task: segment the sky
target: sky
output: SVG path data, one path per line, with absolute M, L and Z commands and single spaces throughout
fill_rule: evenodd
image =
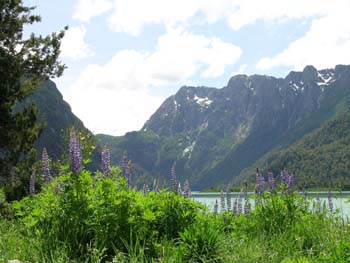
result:
M 74 112 L 94 134 L 102 133 L 119 136 L 131 131 L 139 130 L 166 98 L 176 93 L 182 85 L 207 86 L 220 88 L 226 85 L 230 77 L 236 74 L 260 74 L 284 77 L 290 70 L 301 70 L 307 65 L 314 65 L 317 69 L 332 68 L 338 64 L 350 64 L 350 0 L 141 0 L 23 0 L 26 6 L 37 6 L 33 13 L 41 15 L 42 22 L 25 28 L 26 35 L 32 32 L 45 35 L 61 30 L 66 26 L 70 27 L 62 41 L 60 59 L 67 67 L 62 77 L 53 80 Z

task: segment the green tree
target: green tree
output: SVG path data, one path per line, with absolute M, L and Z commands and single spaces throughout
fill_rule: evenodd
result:
M 31 172 L 31 167 L 35 159 L 35 153 L 34 144 L 43 129 L 43 125 L 37 122 L 37 108 L 32 104 L 28 106 L 17 106 L 39 86 L 42 81 L 52 77 L 58 77 L 62 74 L 65 67 L 58 59 L 60 51 L 60 42 L 64 35 L 64 30 L 47 36 L 38 36 L 33 33 L 28 37 L 25 37 L 23 33 L 23 27 L 28 24 L 32 24 L 41 21 L 40 16 L 32 15 L 32 10 L 36 7 L 27 7 L 23 5 L 22 0 L 1 0 L 0 3 L 0 186 L 5 184 L 7 189 L 15 187 L 17 195 L 11 198 L 18 198 L 24 190 L 24 182 Z

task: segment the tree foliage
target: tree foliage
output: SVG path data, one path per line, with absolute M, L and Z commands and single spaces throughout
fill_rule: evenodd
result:
M 60 51 L 60 42 L 64 35 L 64 30 L 60 32 L 51 34 L 47 36 L 38 36 L 33 33 L 28 37 L 24 37 L 23 27 L 41 21 L 40 16 L 31 14 L 34 7 L 28 7 L 24 6 L 22 0 L 5 0 L 0 2 L 0 114 L 0 184 L 13 185 L 20 186 L 22 181 L 29 176 L 31 166 L 35 159 L 35 153 L 34 144 L 42 131 L 43 125 L 37 122 L 37 109 L 34 104 L 21 107 L 15 107 L 33 92 L 39 86 L 42 81 L 52 77 L 58 77 L 62 74 L 65 67 L 58 59 Z

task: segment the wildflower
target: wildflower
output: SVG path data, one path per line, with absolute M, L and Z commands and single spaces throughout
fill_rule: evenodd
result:
M 191 192 L 189 182 L 188 180 L 185 180 L 183 189 L 183 193 L 184 197 L 189 198 L 190 198 L 191 194 Z
M 143 195 L 145 195 L 149 192 L 149 188 L 147 183 L 145 182 L 143 186 Z
M 29 193 L 31 197 L 32 196 L 35 194 L 35 184 L 36 176 L 34 171 L 33 171 L 30 177 Z
M 159 190 L 158 183 L 156 179 L 154 179 L 153 182 L 153 191 L 155 192 L 159 192 Z
M 181 184 L 179 181 L 177 190 L 178 194 L 183 195 L 182 190 Z
M 238 202 L 237 197 L 236 197 L 233 204 L 233 215 L 237 215 L 238 213 Z
M 106 147 L 108 146 L 104 146 L 104 147 L 101 154 L 101 168 L 104 175 L 108 175 L 110 170 L 110 150 Z
M 82 167 L 82 155 L 81 144 L 79 140 L 76 135 L 74 130 L 71 130 L 70 135 L 69 154 L 70 154 L 71 166 L 72 172 L 75 173 L 75 174 L 80 172 Z
M 213 212 L 215 216 L 218 214 L 218 203 L 216 198 L 214 206 L 214 211 Z
M 128 155 L 127 151 L 124 151 L 124 152 L 121 165 L 122 171 L 122 176 L 124 176 L 127 180 L 127 175 L 126 175 L 128 167 L 129 161 Z
M 226 190 L 226 194 L 227 210 L 230 211 L 231 209 L 231 190 L 230 185 L 228 185 Z
M 46 182 L 50 182 L 51 180 L 50 166 L 49 161 L 49 157 L 47 153 L 46 148 L 43 148 L 42 155 L 42 174 L 44 175 L 44 179 Z
M 319 196 L 317 193 L 316 198 L 316 207 L 320 213 L 321 210 L 321 201 Z
M 333 206 L 332 195 L 330 191 L 328 191 L 328 204 L 330 212 L 333 213 Z
M 250 205 L 248 199 L 245 199 L 244 210 L 244 214 L 247 215 L 250 213 Z
M 271 194 L 274 190 L 275 188 L 275 179 L 272 172 L 270 170 L 268 173 L 268 178 L 269 190 Z
M 224 212 L 225 210 L 225 197 L 223 191 L 221 191 L 221 212 Z
M 292 189 L 295 185 L 295 177 L 293 172 L 292 174 L 288 176 L 287 187 L 288 189 Z
M 246 199 L 248 198 L 248 184 L 245 180 L 244 184 L 243 193 L 243 198 Z
M 260 172 L 259 173 L 259 169 L 257 169 L 256 172 L 256 180 L 255 193 L 260 196 L 261 195 L 263 195 L 264 191 L 264 187 L 265 181 L 264 183 L 264 178 Z
M 125 170 L 125 175 L 127 182 L 129 188 L 131 185 L 131 160 L 129 160 Z
M 237 209 L 237 213 L 238 215 L 242 213 L 242 200 L 241 195 L 239 195 L 238 200 Z
M 171 179 L 173 191 L 176 192 L 177 190 L 177 185 L 176 170 L 176 162 L 174 162 L 172 167 L 171 170 Z

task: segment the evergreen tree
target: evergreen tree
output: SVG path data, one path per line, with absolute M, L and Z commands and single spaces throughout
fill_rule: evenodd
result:
M 9 199 L 19 198 L 27 188 L 30 176 L 32 172 L 31 168 L 35 158 L 35 153 L 34 144 L 43 129 L 43 125 L 37 122 L 37 108 L 32 104 L 28 106 L 23 106 L 22 101 L 28 96 L 45 80 L 52 77 L 58 77 L 62 74 L 65 67 L 58 59 L 60 48 L 60 42 L 64 35 L 64 29 L 63 31 L 46 36 L 31 34 L 28 38 L 24 38 L 23 27 L 28 24 L 32 24 L 41 21 L 40 16 L 30 14 L 35 7 L 27 7 L 23 5 L 22 0 L 1 0 L 0 3 L 0 186 L 5 185 L 7 189 L 12 189 L 12 191 L 7 191 Z

